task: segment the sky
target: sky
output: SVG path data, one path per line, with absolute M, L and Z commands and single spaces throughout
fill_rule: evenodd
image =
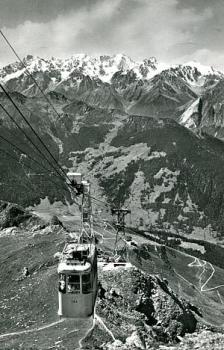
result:
M 21 57 L 30 54 L 44 58 L 57 57 L 65 58 L 77 53 L 85 53 L 91 55 L 124 53 L 136 61 L 154 56 L 158 61 L 166 63 L 183 63 L 194 60 L 224 71 L 224 0 L 0 0 L 0 27 Z M 16 60 L 13 54 L 0 37 L 0 67 Z

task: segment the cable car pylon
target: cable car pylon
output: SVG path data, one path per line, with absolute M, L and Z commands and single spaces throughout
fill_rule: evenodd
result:
M 125 219 L 126 215 L 131 213 L 132 212 L 128 209 L 124 208 L 112 208 L 111 213 L 114 217 L 116 214 L 116 220 L 115 224 L 116 228 L 116 234 L 114 250 L 114 254 L 117 255 L 117 248 L 119 240 L 123 238 L 118 237 L 120 232 L 124 237 L 125 235 Z
M 90 189 L 90 183 L 82 179 L 82 175 L 78 173 L 68 173 L 67 175 L 70 180 L 69 186 L 72 187 L 71 190 L 75 191 L 75 196 L 82 195 L 81 225 L 80 232 L 70 241 L 66 243 L 62 252 L 58 267 L 59 285 L 59 289 L 58 293 L 59 301 L 58 315 L 61 317 L 70 318 L 86 318 L 94 314 L 95 303 L 97 295 L 98 280 L 97 273 L 97 250 L 93 228 L 93 222 Z

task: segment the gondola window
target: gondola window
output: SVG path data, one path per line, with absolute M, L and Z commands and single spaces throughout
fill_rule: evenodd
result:
M 80 276 L 78 275 L 69 275 L 68 278 L 68 283 L 67 285 L 68 293 L 80 293 Z

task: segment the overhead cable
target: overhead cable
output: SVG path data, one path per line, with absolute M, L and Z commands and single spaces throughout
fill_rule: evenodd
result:
M 0 86 L 1 88 L 4 92 L 7 97 L 11 102 L 17 111 L 18 111 L 22 118 L 30 128 L 39 141 L 43 146 L 48 153 L 60 169 L 64 175 L 69 181 L 70 183 L 70 180 L 62 167 L 60 166 L 55 158 L 49 150 L 45 144 L 37 133 L 24 115 L 6 90 L 2 85 L 0 82 Z M 54 167 L 48 159 L 44 154 L 36 145 L 32 140 L 23 130 L 19 125 L 17 122 L 15 122 L 17 126 L 24 134 L 38 151 L 38 152 L 42 154 L 42 155 L 51 166 Z M 14 119 L 2 105 L 0 104 L 1 107 L 10 118 L 12 120 Z M 61 177 L 62 175 L 54 168 Z
M 11 146 L 22 154 L 24 154 L 34 162 L 40 166 L 41 168 L 45 169 L 48 173 L 48 174 L 52 171 L 47 168 L 41 163 L 32 157 L 25 151 L 11 141 L 10 141 L 6 138 L 4 136 L 0 135 L 0 138 L 3 140 Z M 61 175 L 60 177 L 56 175 L 58 178 L 64 182 L 64 178 L 63 181 Z
M 21 161 L 17 158 L 15 157 L 11 154 L 5 150 L 0 148 L 0 152 L 3 152 L 4 153 L 9 157 L 13 159 L 20 164 L 21 164 Z M 52 183 L 56 186 L 61 188 L 63 187 L 64 190 L 70 193 L 67 187 L 64 186 L 60 186 L 58 182 L 57 184 L 55 181 L 53 181 L 49 176 L 48 181 Z M 36 171 L 36 169 L 35 169 L 29 165 L 25 164 L 27 165 L 24 164 L 26 167 L 34 171 Z M 27 173 L 26 175 L 28 176 Z
M 49 105 L 50 105 L 53 111 L 54 111 L 58 118 L 60 118 L 60 116 L 58 112 L 57 111 L 54 106 L 46 95 L 43 90 L 38 83 L 31 73 L 30 73 L 25 64 L 11 44 L 2 31 L 1 29 L 0 32 L 0 33 L 8 45 L 15 55 L 22 65 L 26 72 L 32 80 L 44 97 Z M 76 142 L 80 148 L 82 148 L 81 145 L 78 140 L 75 139 Z

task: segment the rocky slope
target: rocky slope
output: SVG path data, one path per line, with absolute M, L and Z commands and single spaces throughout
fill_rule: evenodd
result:
M 203 344 L 205 348 L 213 344 L 214 349 L 222 349 L 223 333 L 222 327 L 218 327 L 223 323 L 223 308 L 220 300 L 208 291 L 198 292 L 200 286 L 199 273 L 193 268 L 186 268 L 185 263 L 193 260 L 191 256 L 165 247 L 138 235 L 131 235 L 136 244 L 133 248 L 126 246 L 126 250 L 132 263 L 121 266 L 111 263 L 105 263 L 107 257 L 113 257 L 113 245 L 116 237 L 113 228 L 98 225 L 94 226 L 99 239 L 99 277 L 100 285 L 96 306 L 95 319 L 81 320 L 58 319 L 57 312 L 57 262 L 54 258 L 56 252 L 61 251 L 62 247 L 70 232 L 64 221 L 63 226 L 54 220 L 51 224 L 45 222 L 45 226 L 35 224 L 27 230 L 25 226 L 17 226 L 10 233 L 5 229 L 0 231 L 0 260 L 2 268 L 0 274 L 2 285 L 0 292 L 0 308 L 1 312 L 0 331 L 0 347 L 5 350 L 20 349 L 28 350 L 73 349 L 120 349 L 124 350 L 135 349 L 166 349 L 172 345 L 172 349 L 184 349 L 190 344 L 197 346 Z M 192 280 L 187 284 L 190 273 L 187 269 L 191 270 Z M 23 273 L 25 266 L 28 270 L 28 275 Z M 221 281 L 219 275 L 213 277 Z M 216 279 L 209 282 L 216 283 Z M 176 271 L 175 277 L 172 271 Z M 1 214 L 5 212 L 3 208 Z
M 185 333 L 192 333 L 196 330 L 197 322 L 190 305 L 184 301 L 177 302 L 174 295 L 168 293 L 163 290 L 163 282 L 160 283 L 156 278 L 144 275 L 139 271 L 133 268 L 129 268 L 125 270 L 121 268 L 114 268 L 114 270 L 107 270 L 100 273 L 100 279 L 102 282 L 102 287 L 105 293 L 97 302 L 96 312 L 100 317 L 106 327 L 110 330 L 103 338 L 105 349 L 115 348 L 128 349 L 148 349 L 161 343 L 178 342 L 180 336 L 184 336 Z M 102 324 L 99 322 L 90 336 L 85 339 L 88 349 L 91 343 L 94 348 L 102 346 Z

